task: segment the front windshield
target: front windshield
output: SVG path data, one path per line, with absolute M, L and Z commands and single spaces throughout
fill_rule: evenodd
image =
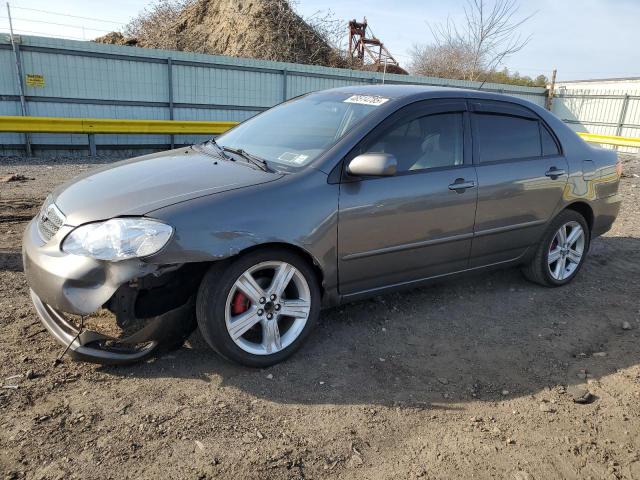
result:
M 287 169 L 294 169 L 308 164 L 329 148 L 359 121 L 389 99 L 375 96 L 343 94 L 329 92 L 309 95 L 284 103 L 248 120 L 217 139 L 217 143 L 222 147 L 240 149 Z

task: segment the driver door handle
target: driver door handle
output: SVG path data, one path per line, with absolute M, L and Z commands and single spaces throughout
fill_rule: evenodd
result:
M 463 192 L 467 189 L 476 187 L 475 186 L 475 182 L 473 181 L 466 181 L 461 178 L 457 178 L 459 179 L 456 179 L 454 183 L 453 183 L 448 186 L 449 190 L 455 191 L 459 193 Z
M 556 168 L 557 167 L 552 167 L 547 171 L 545 172 L 545 176 L 555 179 L 559 177 L 560 176 L 565 175 L 565 170 Z

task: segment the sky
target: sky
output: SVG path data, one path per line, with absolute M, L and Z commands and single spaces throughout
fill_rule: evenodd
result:
M 523 36 L 531 35 L 531 40 L 521 51 L 504 61 L 504 66 L 515 72 L 534 77 L 540 74 L 550 77 L 554 68 L 558 69 L 558 80 L 564 80 L 640 76 L 640 0 L 520 0 L 520 12 L 523 17 L 534 14 L 521 29 Z M 336 18 L 344 19 L 346 36 L 346 21 L 366 16 L 372 30 L 402 65 L 408 63 L 412 46 L 417 43 L 431 43 L 432 37 L 428 25 L 446 21 L 448 16 L 454 20 L 462 18 L 464 0 L 296 0 L 298 11 L 307 16 L 329 9 Z M 112 30 L 118 30 L 139 11 L 149 4 L 149 0 L 10 0 L 15 33 L 65 37 L 80 40 L 88 40 Z M 5 7 L 0 10 L 0 31 L 7 32 L 9 26 Z

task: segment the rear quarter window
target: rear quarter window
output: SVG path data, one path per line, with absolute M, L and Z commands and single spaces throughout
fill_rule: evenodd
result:
M 474 115 L 475 130 L 474 134 L 478 142 L 479 162 L 484 163 L 503 160 L 540 157 L 542 153 L 539 122 L 535 119 L 507 115 L 478 113 Z
M 542 145 L 542 150 L 543 156 L 550 156 L 559 155 L 560 153 L 558 146 L 555 140 L 552 135 L 547 128 L 547 127 L 541 124 L 540 126 Z

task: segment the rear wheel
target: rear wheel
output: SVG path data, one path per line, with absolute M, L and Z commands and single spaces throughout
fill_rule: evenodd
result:
M 205 276 L 199 290 L 197 300 L 197 320 L 203 336 L 210 346 L 225 358 L 251 367 L 264 367 L 280 362 L 296 351 L 310 333 L 319 316 L 320 306 L 320 291 L 317 278 L 309 264 L 301 256 L 284 249 L 268 249 L 247 254 L 230 263 L 214 265 Z
M 534 256 L 530 263 L 523 268 L 523 272 L 526 278 L 542 285 L 552 287 L 564 285 L 573 280 L 584 263 L 590 244 L 590 233 L 588 225 L 583 216 L 572 210 L 564 210 L 551 223 L 538 247 Z

